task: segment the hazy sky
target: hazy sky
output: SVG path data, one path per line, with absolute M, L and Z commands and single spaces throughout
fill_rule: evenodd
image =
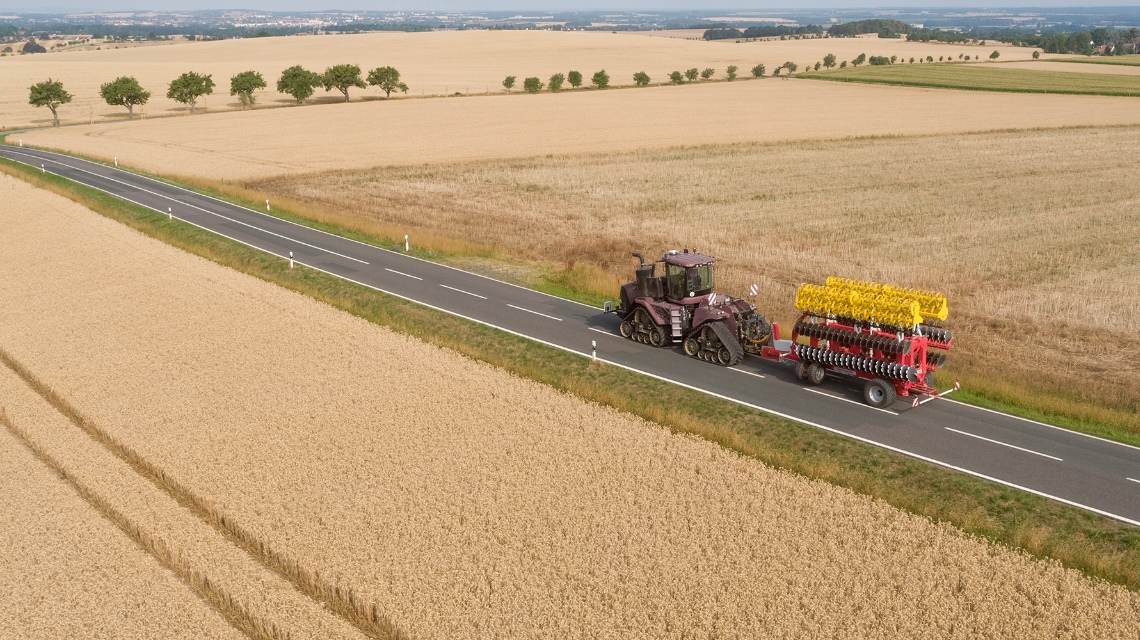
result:
M 73 12 L 127 10 L 163 10 L 244 9 L 279 11 L 313 11 L 331 9 L 358 10 L 486 10 L 491 11 L 516 10 L 525 11 L 624 9 L 681 11 L 691 9 L 773 10 L 803 8 L 863 8 L 877 5 L 866 0 L 813 0 L 791 3 L 786 0 L 771 2 L 760 0 L 717 0 L 708 4 L 695 0 L 586 0 L 579 2 L 563 0 L 389 0 L 374 1 L 364 0 L 44 0 L 37 2 L 25 0 L 0 0 L 0 12 Z M 1094 2 L 1075 2 L 1071 0 L 1004 0 L 989 4 L 981 0 L 911 0 L 904 3 L 882 5 L 896 7 L 1062 7 L 1085 6 L 1135 6 L 1135 0 L 1098 0 Z

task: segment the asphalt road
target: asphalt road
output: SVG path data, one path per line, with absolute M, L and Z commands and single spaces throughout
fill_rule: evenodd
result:
M 2 145 L 0 155 L 64 177 L 286 259 L 396 296 L 587 357 L 596 343 L 598 360 L 986 479 L 1028 491 L 1140 526 L 1140 449 L 1013 416 L 954 402 L 951 398 L 935 399 L 912 409 L 910 399 L 901 399 L 890 410 L 874 409 L 862 403 L 860 388 L 835 379 L 813 388 L 796 379 L 789 365 L 749 357 L 737 367 L 725 368 L 688 358 L 678 349 L 657 349 L 625 340 L 617 334 L 617 318 L 598 309 L 453 268 L 332 235 L 107 166 L 59 154 Z

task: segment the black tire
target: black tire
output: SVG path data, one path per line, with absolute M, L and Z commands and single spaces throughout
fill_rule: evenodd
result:
M 825 369 L 821 364 L 813 362 L 808 365 L 806 375 L 806 379 L 811 383 L 815 385 L 822 384 L 825 378 Z
M 884 408 L 890 406 L 895 402 L 897 395 L 893 384 L 881 378 L 875 378 L 867 382 L 864 388 L 864 400 L 870 406 L 876 408 Z
M 634 327 L 631 321 L 627 319 L 622 321 L 619 326 L 619 332 L 621 336 L 628 339 L 633 335 L 634 331 Z
M 800 361 L 795 364 L 794 370 L 796 377 L 801 380 L 807 380 L 807 365 L 804 361 Z

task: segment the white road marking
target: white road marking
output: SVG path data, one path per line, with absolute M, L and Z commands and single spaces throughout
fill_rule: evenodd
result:
M 558 321 L 562 321 L 562 319 L 557 317 L 538 312 L 511 304 L 507 304 L 507 306 L 512 308 L 530 313 L 548 318 L 554 320 Z
M 956 404 L 974 409 L 1020 420 L 1041 426 L 1075 435 L 1081 436 L 1098 440 L 1103 442 L 1130 448 L 1140 450 L 1137 446 L 1065 428 L 1037 421 L 1012 414 L 1002 412 L 987 408 L 950 399 L 946 401 Z
M 439 285 L 442 287 L 451 290 L 482 299 L 487 299 L 487 297 L 450 286 L 442 284 Z
M 418 280 L 423 280 L 423 278 L 395 270 L 389 268 L 385 268 L 385 270 L 399 275 Z
M 949 427 L 943 427 L 947 430 L 978 439 L 1015 449 L 1025 452 L 1059 461 L 1063 461 L 1063 459 L 1058 457 L 1053 456 L 1010 444 L 988 438 Z
M 1082 509 L 1129 524 L 1140 527 L 1140 521 L 1047 493 L 887 444 L 762 406 L 688 384 L 617 362 L 597 358 L 607 364 L 677 386 L 831 433 L 972 476 Z M 373 290 L 481 325 L 582 357 L 590 358 L 591 354 L 543 340 L 481 320 L 410 298 L 366 283 L 307 264 L 300 263 L 304 266 L 358 285 Z M 278 256 L 274 252 L 241 241 L 188 221 L 183 222 L 268 254 Z M 156 209 L 90 185 L 83 185 L 88 187 L 152 210 Z M 1010 415 L 995 411 L 989 410 L 1000 415 Z
M 815 389 L 808 387 L 801 387 L 806 391 L 814 393 L 837 400 L 846 402 L 869 409 L 879 411 L 891 415 L 898 416 L 899 413 L 885 409 L 870 406 L 862 402 L 855 401 L 850 399 L 837 396 Z
M 608 336 L 613 337 L 620 338 L 622 336 L 616 335 L 609 331 L 602 329 L 594 327 L 588 327 L 589 330 L 601 333 Z
M 106 176 L 103 176 L 87 170 L 65 164 L 61 162 L 52 160 L 56 164 L 123 185 L 190 208 L 251 228 L 266 234 L 274 236 L 305 246 L 363 264 L 371 264 L 363 260 L 343 254 L 287 236 L 273 232 L 257 226 L 184 202 L 167 195 L 148 190 L 138 186 Z M 158 209 L 123 198 L 136 204 L 162 212 Z M 66 178 L 60 174 L 53 172 L 53 174 Z M 34 157 L 36 156 L 29 154 L 20 154 Z M 178 188 L 171 185 L 165 185 L 169 187 Z M 119 197 L 123 197 L 116 194 L 110 194 Z
M 745 370 L 733 367 L 730 367 L 729 370 L 748 375 L 760 378 L 767 378 L 764 375 Z
M 1140 483 L 1140 480 L 1129 477 L 1125 477 L 1127 478 L 1125 479 L 1133 482 Z

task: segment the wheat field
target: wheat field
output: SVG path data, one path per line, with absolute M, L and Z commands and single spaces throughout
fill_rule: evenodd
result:
M 720 257 L 720 286 L 733 295 L 746 295 L 752 282 L 761 285 L 757 305 L 770 318 L 789 320 L 796 286 L 835 275 L 945 291 L 952 305 L 950 323 L 957 335 L 950 371 L 1046 391 L 1066 391 L 1095 402 L 1140 411 L 1140 394 L 1131 382 L 1139 375 L 1140 299 L 1131 292 L 1140 278 L 1140 178 L 1131 152 L 1140 142 L 1140 127 L 1121 127 L 748 145 L 722 145 L 620 154 L 566 156 L 313 174 L 251 183 L 248 191 L 288 197 L 298 209 L 329 213 L 331 221 L 348 226 L 384 225 L 417 236 L 451 237 L 502 250 L 520 259 L 600 267 L 611 279 L 600 282 L 600 295 L 615 295 L 617 283 L 632 278 L 631 250 L 657 256 L 670 248 L 695 247 Z
M 0 128 L 51 125 L 50 112 L 27 105 L 27 87 L 50 77 L 63 83 L 76 99 L 60 109 L 63 124 L 126 119 L 126 109 L 108 106 L 98 95 L 99 85 L 121 75 L 133 75 L 154 94 L 148 104 L 135 110 L 145 117 L 187 113 L 186 107 L 165 97 L 168 83 L 186 70 L 212 74 L 217 87 L 199 106 L 211 111 L 239 109 L 237 99 L 229 95 L 229 77 L 246 70 L 260 71 L 270 87 L 257 93 L 262 107 L 294 104 L 292 97 L 275 92 L 276 81 L 283 69 L 298 64 L 319 72 L 336 63 L 359 64 L 365 70 L 386 65 L 396 66 L 409 88 L 408 97 L 503 92 L 502 81 L 508 74 L 519 77 L 517 92 L 526 76 L 538 76 L 545 82 L 552 74 L 577 69 L 587 80 L 599 69 L 606 69 L 615 85 L 631 85 L 634 72 L 645 71 L 657 82 L 664 82 L 672 70 L 713 67 L 721 78 L 727 65 L 736 64 L 744 75 L 759 62 L 770 70 L 790 59 L 801 65 L 817 61 L 832 50 L 841 58 L 854 58 L 857 54 L 913 56 L 946 53 L 979 53 L 978 46 L 943 46 L 885 40 L 861 42 L 857 51 L 845 40 L 755 42 L 728 47 L 718 43 L 593 32 L 516 31 L 394 32 L 336 35 L 236 39 L 207 42 L 182 42 L 165 46 L 63 52 L 0 58 L 0 71 L 8 88 L 0 94 Z M 1001 46 L 1003 59 L 1029 59 L 1030 50 Z M 340 94 L 318 89 L 312 100 L 320 102 L 338 101 Z M 352 90 L 355 99 L 384 97 L 378 89 Z
M 686 145 L 927 134 L 1082 125 L 1140 124 L 1140 113 L 1133 98 L 985 93 L 796 80 L 769 80 L 572 93 L 342 104 L 300 109 L 280 109 L 43 130 L 10 136 L 8 140 L 80 153 L 156 173 L 226 180 L 242 180 L 333 169 L 363 169 L 381 166 L 511 158 L 551 154 L 616 152 Z
M 379 327 L 142 236 L 61 198 L 6 177 L 0 179 L 1 210 L 0 291 L 0 348 L 106 440 L 102 447 L 131 454 L 135 468 L 159 470 L 163 487 L 211 514 L 220 528 L 263 558 L 295 567 L 351 608 L 380 612 L 405 637 L 851 637 L 1103 637 L 1129 635 L 1140 625 L 1140 596 L 977 539 L 839 488 L 766 467 L 710 443 L 679 435 Z
M 73 638 L 167 638 L 235 640 L 246 637 L 231 626 L 173 574 L 138 547 L 123 532 L 68 487 L 67 481 L 42 462 L 17 438 L 0 426 L 0 533 L 0 566 L 4 570 L 5 587 L 0 592 L 0 638 L 28 638 L 69 640 Z M 0 365 L 0 378 L 9 372 Z M 0 402 L 9 403 L 7 393 Z

